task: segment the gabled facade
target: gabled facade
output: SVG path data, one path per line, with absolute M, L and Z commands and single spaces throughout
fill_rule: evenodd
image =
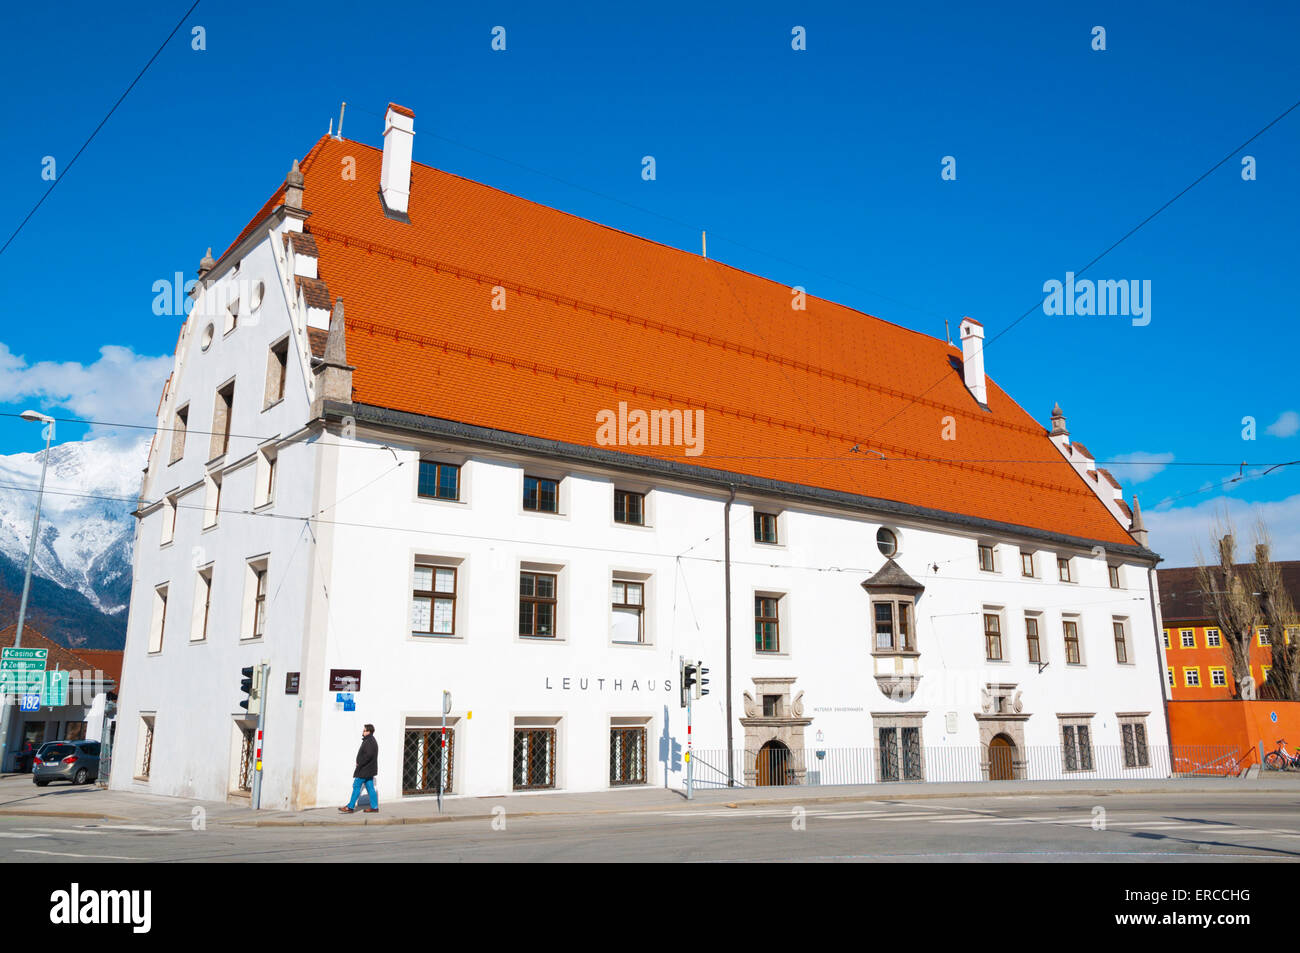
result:
M 360 724 L 374 723 L 380 748 L 379 798 L 432 796 L 445 767 L 449 795 L 682 784 L 687 733 L 677 677 L 683 657 L 710 667 L 710 693 L 693 706 L 698 778 L 707 783 L 837 783 L 835 751 L 867 750 L 863 780 L 1035 777 L 1063 772 L 1097 775 L 1110 748 L 1116 770 L 1152 770 L 1166 735 L 1152 553 L 1139 520 L 984 374 L 979 323 L 966 319 L 960 349 L 729 267 L 587 222 L 410 161 L 414 115 L 390 105 L 382 150 L 330 137 L 317 143 L 224 254 L 205 258 L 165 392 L 141 496 L 114 786 L 209 798 L 245 796 L 252 721 L 238 706 L 240 668 L 268 661 L 263 805 L 302 807 L 337 803 L 349 787 Z M 444 690 L 450 693 L 450 749 L 444 765 L 438 744 Z

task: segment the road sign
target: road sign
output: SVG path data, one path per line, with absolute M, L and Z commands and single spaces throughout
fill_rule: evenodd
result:
M 10 694 L 37 697 L 38 705 L 63 706 L 68 704 L 70 672 L 66 670 L 55 671 L 0 671 L 0 694 Z M 22 708 L 23 712 L 36 709 Z
M 39 667 L 44 668 L 48 657 L 48 650 L 41 648 L 5 647 L 0 652 L 0 660 L 20 660 L 35 661 L 40 663 Z
M 41 695 L 37 694 L 23 694 L 20 699 L 20 703 L 19 710 L 23 712 L 36 712 L 40 710 L 41 706 Z

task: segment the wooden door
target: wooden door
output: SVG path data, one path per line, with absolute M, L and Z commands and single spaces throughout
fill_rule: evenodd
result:
M 1014 780 L 1013 755 L 1015 744 L 1004 735 L 999 734 L 992 739 L 989 745 L 989 777 L 990 781 L 1009 780 Z

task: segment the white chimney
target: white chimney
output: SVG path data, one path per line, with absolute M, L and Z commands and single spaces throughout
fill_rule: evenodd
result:
M 413 130 L 414 114 L 412 110 L 390 103 L 385 118 L 384 142 L 381 171 L 380 192 L 387 211 L 404 218 L 408 212 L 413 144 Z
M 987 397 L 983 355 L 984 333 L 982 324 L 966 316 L 960 324 L 960 334 L 963 356 L 963 364 L 964 382 L 971 393 L 981 405 L 987 406 Z

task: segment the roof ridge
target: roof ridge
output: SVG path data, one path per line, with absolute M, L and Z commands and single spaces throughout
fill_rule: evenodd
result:
M 599 315 L 665 333 L 689 336 L 692 340 L 753 356 L 809 374 L 824 377 L 887 396 L 908 400 L 910 405 L 919 405 L 958 414 L 969 419 L 1035 436 L 1045 435 L 1045 430 L 1040 425 L 1030 426 L 914 394 L 770 351 L 742 344 L 689 328 L 638 316 L 524 284 L 423 256 L 401 249 L 349 235 L 344 232 L 324 227 L 308 226 L 309 233 L 325 241 L 342 241 L 345 247 L 360 247 L 372 254 L 376 253 L 458 277 L 466 277 L 500 286 L 515 292 L 574 307 Z
M 648 396 L 754 422 L 855 444 L 864 441 L 842 431 L 798 423 L 768 415 L 736 409 L 732 406 L 659 391 L 653 388 L 622 384 L 612 378 L 607 380 L 557 366 L 516 358 L 510 355 L 434 338 L 370 321 L 353 319 L 348 322 L 349 330 L 383 335 L 494 363 L 503 363 L 509 366 L 610 390 Z M 976 465 L 971 462 L 928 457 L 904 447 L 880 443 L 882 448 L 902 458 L 976 472 L 1022 484 L 1089 498 L 1095 497 L 1091 490 L 1071 488 L 1065 485 L 1030 479 L 1005 470 Z M 1048 458 L 1040 461 L 1022 461 L 1028 463 L 1056 464 L 1056 460 Z

